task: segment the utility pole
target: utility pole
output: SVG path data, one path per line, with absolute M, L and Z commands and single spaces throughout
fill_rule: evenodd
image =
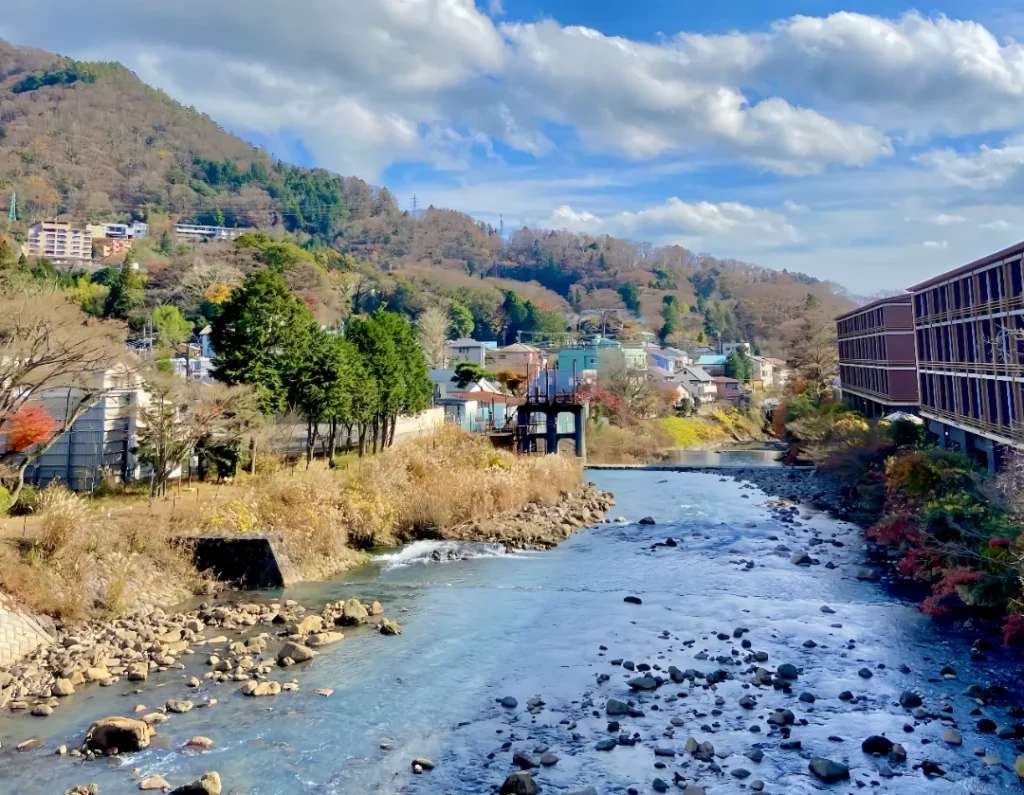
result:
M 16 199 L 16 192 L 12 189 L 9 205 L 8 220 L 13 223 L 17 220 Z

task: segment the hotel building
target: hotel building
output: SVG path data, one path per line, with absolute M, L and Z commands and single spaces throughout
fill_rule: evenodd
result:
M 918 403 L 913 317 L 910 295 L 898 295 L 877 300 L 837 317 L 837 330 L 841 389 L 844 401 L 868 417 L 881 417 L 896 411 L 915 411 Z
M 1024 449 L 1021 421 L 1024 378 L 1024 287 L 1021 264 L 1024 242 L 934 277 L 910 288 L 913 299 L 922 416 L 944 446 L 960 450 L 993 469 L 998 467 L 1007 447 Z

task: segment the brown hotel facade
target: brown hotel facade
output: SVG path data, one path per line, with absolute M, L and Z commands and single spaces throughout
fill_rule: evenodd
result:
M 838 317 L 837 325 L 841 387 L 844 401 L 868 417 L 881 417 L 896 411 L 915 411 L 918 403 L 913 314 L 910 294 L 880 299 Z
M 913 304 L 921 414 L 942 445 L 962 451 L 993 469 L 998 467 L 1007 447 L 1024 449 L 1024 434 L 1021 421 L 1024 411 L 1024 281 L 1022 277 L 1023 242 L 910 287 Z

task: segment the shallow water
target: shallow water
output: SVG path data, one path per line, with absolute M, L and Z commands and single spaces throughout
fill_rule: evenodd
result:
M 681 449 L 673 451 L 663 463 L 667 463 L 699 467 L 719 467 L 782 466 L 783 451 L 774 449 L 754 449 L 712 450 L 706 451 L 698 450 Z
M 511 770 L 511 752 L 549 746 L 561 759 L 555 767 L 536 773 L 545 794 L 594 785 L 599 793 L 650 792 L 654 775 L 670 781 L 674 770 L 718 793 L 749 791 L 747 782 L 761 778 L 769 792 L 809 792 L 827 789 L 807 775 L 807 759 L 816 754 L 850 763 L 855 781 L 876 792 L 997 793 L 1019 787 L 1008 769 L 984 766 L 972 749 L 987 748 L 1013 764 L 1013 743 L 973 732 L 975 705 L 961 694 L 971 682 L 1020 682 L 1022 669 L 1001 657 L 972 663 L 965 638 L 941 633 L 917 610 L 853 576 L 862 559 L 857 529 L 809 511 L 796 528 L 780 521 L 761 492 L 706 473 L 593 472 L 592 480 L 618 496 L 612 514 L 628 521 L 587 529 L 550 552 L 497 555 L 488 547 L 463 547 L 458 561 L 428 562 L 430 545 L 404 551 L 329 583 L 290 588 L 285 595 L 307 604 L 348 596 L 380 600 L 405 629 L 397 639 L 358 629 L 309 663 L 278 676 L 298 679 L 302 690 L 269 699 L 245 699 L 230 685 L 204 685 L 203 691 L 221 700 L 217 706 L 172 717 L 161 725 L 156 746 L 122 760 L 85 762 L 52 756 L 58 743 L 77 744 L 91 719 L 194 694 L 183 685 L 191 671 L 151 677 L 138 694 L 126 683 L 83 691 L 47 719 L 21 717 L 0 721 L 0 793 L 59 793 L 72 784 L 97 782 L 103 794 L 136 792 L 131 772 L 160 773 L 176 786 L 212 769 L 220 772 L 228 793 L 491 793 Z M 632 674 L 610 663 L 615 657 L 707 671 L 725 667 L 736 676 L 713 690 L 669 684 L 652 695 L 632 696 L 624 681 Z M 804 668 L 792 694 L 744 686 L 747 665 L 723 666 L 714 657 L 730 658 L 740 642 L 715 638 L 743 625 L 754 648 L 769 653 L 769 669 L 788 661 Z M 948 701 L 964 736 L 963 749 L 946 748 L 940 721 L 915 720 L 895 702 L 907 687 L 918 687 L 932 711 Z M 641 743 L 595 752 L 594 742 L 608 736 L 603 708 L 608 697 L 638 700 L 646 716 L 621 722 Z M 887 780 L 876 772 L 879 762 L 860 752 L 862 738 L 883 731 L 906 746 L 910 758 Z M 656 771 L 654 747 L 681 748 L 688 735 L 715 743 L 721 775 L 678 756 Z M 788 707 L 808 723 L 793 728 L 804 749 L 784 752 L 763 719 L 775 708 Z M 838 566 L 795 567 L 780 543 Z M 198 733 L 213 738 L 217 748 L 200 756 L 178 750 Z M 924 759 L 936 760 L 949 772 L 947 778 L 927 780 L 912 766 Z M 416 777 L 408 771 L 413 756 L 431 756 L 438 769 Z M 8 749 L 29 736 L 42 736 L 45 747 L 25 754 Z M 756 710 L 738 710 L 735 702 L 749 692 L 759 698 Z M 759 765 L 739 755 L 756 743 L 766 752 Z M 937 680 L 944 664 L 957 668 L 959 680 Z M 862 698 L 851 706 L 835 696 L 847 688 Z M 984 706 L 983 713 L 1004 725 L 1006 712 Z M 752 771 L 746 783 L 728 775 L 737 766 Z M 525 708 L 534 695 L 546 702 L 534 715 Z M 513 711 L 495 702 L 508 694 L 519 700 Z M 673 716 L 683 722 L 671 738 L 663 736 Z M 805 689 L 819 698 L 812 706 L 797 701 Z M 643 596 L 642 606 L 622 602 L 631 593 Z M 713 713 L 716 694 L 725 700 L 721 716 Z M 330 699 L 314 695 L 321 686 L 335 689 Z M 653 514 L 656 527 L 630 523 Z M 671 535 L 678 547 L 651 546 Z M 864 665 L 874 671 L 870 681 L 857 676 Z

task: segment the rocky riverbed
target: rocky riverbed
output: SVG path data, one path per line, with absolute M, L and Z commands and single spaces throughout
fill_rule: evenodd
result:
M 290 591 L 297 603 L 334 605 L 330 610 L 295 611 L 286 623 L 245 626 L 244 637 L 271 636 L 258 661 L 271 672 L 242 681 L 209 682 L 208 649 L 178 656 L 186 670 L 151 671 L 148 681 L 93 689 L 103 698 L 60 731 L 49 731 L 67 707 L 45 720 L 20 719 L 18 726 L 41 727 L 42 744 L 31 752 L 0 751 L 0 779 L 19 792 L 62 792 L 75 782 L 97 783 L 104 794 L 125 791 L 153 775 L 179 786 L 217 770 L 225 791 L 263 795 L 282 792 L 371 793 L 613 793 L 872 792 L 1003 793 L 1020 788 L 1016 765 L 1024 730 L 1015 695 L 1024 667 L 995 648 L 972 650 L 968 638 L 944 631 L 880 586 L 866 563 L 860 528 L 715 473 L 596 472 L 596 485 L 616 494 L 616 517 L 569 537 L 551 551 L 440 559 L 424 565 L 369 566 L 333 583 Z M 363 637 L 330 644 L 306 662 L 282 668 L 288 641 L 309 648 L 317 627 L 297 624 L 315 617 L 332 632 L 351 592 L 381 601 L 402 618 L 402 637 L 384 637 L 369 623 L 354 627 Z M 111 715 L 136 720 L 162 710 L 167 716 L 145 749 L 121 755 L 115 768 L 107 757 L 53 760 L 61 742 L 79 750 L 94 721 Z M 239 691 L 279 682 L 282 695 L 262 698 Z M 220 700 L 214 709 L 198 706 L 208 695 Z M 230 653 L 230 639 L 216 647 L 217 657 Z

